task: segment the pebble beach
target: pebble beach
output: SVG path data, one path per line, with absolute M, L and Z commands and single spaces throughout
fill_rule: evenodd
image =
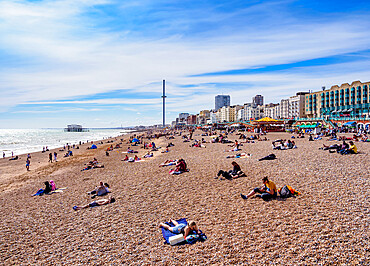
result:
M 351 155 L 342 155 L 318 149 L 324 144 L 329 145 L 339 142 L 325 140 L 308 141 L 308 137 L 294 140 L 298 149 L 284 150 L 272 150 L 271 140 L 280 139 L 290 139 L 292 135 L 287 133 L 269 133 L 265 136 L 270 140 L 243 144 L 241 152 L 251 153 L 252 157 L 231 159 L 225 157 L 239 152 L 224 152 L 230 148 L 227 144 L 210 143 L 211 137 L 200 135 L 202 131 L 194 131 L 193 139 L 205 138 L 206 148 L 190 147 L 191 142 L 185 142 L 176 134 L 174 139 L 151 139 L 163 149 L 154 152 L 154 157 L 131 163 L 122 161 L 127 150 L 129 135 L 112 139 L 114 143 L 99 144 L 97 150 L 87 150 L 88 144 L 81 145 L 79 150 L 73 150 L 75 156 L 66 158 L 58 155 L 58 162 L 48 163 L 48 153 L 32 153 L 30 171 L 26 171 L 25 165 L 26 155 L 21 155 L 19 160 L 0 159 L 0 202 L 2 213 L 0 224 L 0 264 L 5 265 L 179 265 L 357 265 L 370 265 L 370 236 L 368 232 L 370 224 L 370 143 L 356 142 L 359 154 Z M 190 245 L 170 246 L 165 243 L 158 225 L 172 218 L 194 220 L 209 239 Z M 266 202 L 256 197 L 244 201 L 240 196 L 261 185 L 264 176 L 275 182 L 278 188 L 288 184 L 300 192 L 300 196 Z M 86 204 L 93 201 L 87 193 L 98 185 L 100 180 L 108 183 L 116 202 L 108 205 L 74 211 L 73 206 Z M 213 179 L 218 171 L 232 169 L 231 161 L 236 161 L 247 176 L 231 180 Z M 169 175 L 170 167 L 159 167 L 165 160 L 184 158 L 190 171 L 179 175 Z M 31 197 L 47 180 L 53 180 L 58 187 L 68 187 L 61 193 Z M 95 157 L 105 167 L 81 172 L 85 164 Z M 110 152 L 108 157 L 105 153 L 107 147 L 122 142 L 121 147 Z M 258 161 L 258 159 L 272 153 L 278 158 L 272 161 Z M 138 151 L 137 156 L 142 157 L 147 151 L 140 145 L 132 148 Z M 175 145 L 166 153 L 160 153 L 170 141 Z M 227 137 L 232 141 L 240 137 L 234 134 Z

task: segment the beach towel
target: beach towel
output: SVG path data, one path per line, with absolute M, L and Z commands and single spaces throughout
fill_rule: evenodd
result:
M 195 243 L 197 241 L 205 241 L 207 238 L 205 234 L 200 230 L 198 230 L 202 233 L 199 235 L 197 235 L 196 232 L 193 232 L 187 236 L 186 241 L 181 242 L 175 245 L 191 244 Z M 161 230 L 162 230 L 162 234 L 167 244 L 170 244 L 169 239 L 172 235 L 173 236 L 177 235 L 168 230 L 162 227 Z M 184 224 L 188 225 L 186 218 L 181 218 L 183 219 L 175 220 L 180 224 Z M 170 222 L 166 222 L 164 223 L 172 227 L 176 225 Z

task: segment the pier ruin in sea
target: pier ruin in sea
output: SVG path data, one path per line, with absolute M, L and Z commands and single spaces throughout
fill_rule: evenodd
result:
M 65 132 L 89 132 L 89 129 L 85 128 L 82 127 L 82 125 L 72 124 L 71 125 L 67 125 L 67 128 L 64 129 Z

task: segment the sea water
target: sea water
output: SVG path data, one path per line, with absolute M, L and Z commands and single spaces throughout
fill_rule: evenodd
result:
M 100 140 L 111 137 L 115 137 L 121 135 L 129 133 L 129 130 L 117 129 L 91 129 L 87 132 L 66 132 L 62 129 L 0 129 L 0 155 L 2 159 L 4 151 L 7 157 L 11 156 L 12 152 L 15 155 L 25 154 L 40 151 L 47 146 L 51 149 L 62 147 L 67 143 L 72 145 L 80 142 L 84 142 Z

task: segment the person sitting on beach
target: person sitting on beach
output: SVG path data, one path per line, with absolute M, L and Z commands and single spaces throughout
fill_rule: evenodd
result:
M 234 160 L 232 163 L 233 169 L 228 171 L 226 171 L 220 170 L 215 178 L 216 179 L 218 179 L 221 174 L 225 179 L 231 180 L 245 175 L 241 169 L 241 168 Z
M 123 161 L 128 161 L 129 159 L 128 155 L 126 154 L 124 159 L 121 160 Z
M 73 208 L 74 210 L 78 210 L 87 208 L 92 207 L 105 205 L 116 202 L 115 201 L 115 198 L 111 197 L 107 198 L 109 199 L 101 199 L 97 200 L 85 205 L 81 206 L 74 206 Z
M 122 147 L 118 144 L 116 144 L 116 147 L 115 145 L 114 149 L 118 149 Z
M 45 185 L 44 194 L 47 194 L 51 192 L 52 190 L 53 192 L 52 185 L 48 182 L 50 181 L 45 181 L 44 183 Z
M 241 194 L 241 197 L 246 200 L 247 199 L 251 197 L 257 193 L 259 193 L 262 195 L 257 195 L 255 196 L 261 197 L 265 201 L 269 199 L 276 198 L 277 196 L 277 191 L 275 183 L 269 180 L 267 176 L 262 179 L 264 185 L 260 188 L 256 188 L 253 190 L 247 195 L 245 195 Z
M 350 144 L 348 148 L 343 151 L 341 151 L 342 156 L 344 154 L 357 154 L 358 152 L 357 153 L 357 148 L 352 140 L 351 142 L 350 140 L 349 144 Z
M 186 238 L 190 233 L 194 231 L 198 234 L 202 233 L 200 232 L 198 227 L 195 222 L 196 221 L 189 221 L 188 225 L 181 223 L 180 224 L 176 221 L 172 219 L 170 219 L 170 223 L 174 224 L 174 227 L 172 227 L 164 223 L 160 223 L 159 226 L 159 228 L 163 227 L 164 228 L 175 234 L 183 234 L 184 238 Z
M 227 146 L 234 147 L 234 149 L 232 149 L 236 151 L 239 150 L 240 142 L 239 144 L 238 140 L 235 140 L 235 143 L 231 145 L 229 145 Z
M 56 186 L 55 182 L 52 180 L 51 179 L 49 183 L 51 187 L 51 191 L 55 191 L 57 189 Z
M 107 183 L 103 183 L 101 180 L 99 185 L 100 186 L 98 186 L 92 191 L 87 193 L 87 194 L 92 195 L 93 195 L 92 198 L 94 198 L 96 196 L 101 196 L 105 195 L 110 192 L 108 188 L 109 188 L 109 185 Z
M 343 142 L 340 148 L 340 149 L 337 150 L 338 153 L 344 154 L 344 153 L 349 147 L 349 146 L 345 141 L 344 139 Z
M 70 150 L 63 156 L 66 157 L 73 156 L 73 154 L 71 150 Z
M 295 143 L 295 141 L 291 141 L 292 145 L 292 148 L 294 149 L 298 148 L 297 147 Z
M 179 159 L 175 169 L 170 170 L 169 174 L 180 174 L 184 172 L 188 171 L 186 163 L 184 159 Z
M 83 171 L 97 168 L 104 168 L 104 165 L 99 165 L 99 164 L 98 160 L 94 157 L 94 159 L 87 164 L 85 168 L 80 171 Z
M 294 145 L 293 145 L 292 141 L 288 139 L 284 146 L 285 146 L 289 149 L 292 149 Z

